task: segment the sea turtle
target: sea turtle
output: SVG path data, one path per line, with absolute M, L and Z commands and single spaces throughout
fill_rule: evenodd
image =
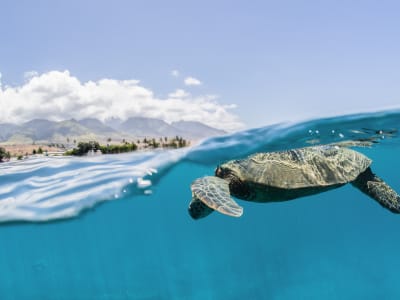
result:
M 395 213 L 400 213 L 400 196 L 380 178 L 373 173 L 370 167 L 372 161 L 361 153 L 343 146 L 333 145 L 308 147 L 278 152 L 257 153 L 241 160 L 235 160 L 229 161 L 217 167 L 215 171 L 215 176 L 208 176 L 196 179 L 191 185 L 192 195 L 192 200 L 189 205 L 189 213 L 193 219 L 203 218 L 215 210 L 230 216 L 239 217 L 243 214 L 243 208 L 232 199 L 231 195 L 244 200 L 256 202 L 273 202 L 284 201 L 319 193 L 339 187 L 349 183 L 380 203 L 384 207 Z

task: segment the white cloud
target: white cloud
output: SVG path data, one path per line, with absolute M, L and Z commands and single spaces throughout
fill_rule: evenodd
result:
M 28 71 L 24 73 L 24 78 L 25 80 L 29 80 L 34 77 L 38 76 L 40 74 L 36 71 L 32 70 L 33 71 Z
M 104 120 L 114 117 L 126 119 L 132 116 L 140 116 L 158 118 L 170 122 L 182 120 L 200 121 L 211 126 L 227 130 L 236 130 L 244 127 L 238 117 L 230 112 L 232 106 L 218 103 L 215 96 L 208 95 L 194 96 L 179 89 L 164 98 L 157 98 L 151 90 L 140 85 L 139 80 L 126 80 L 104 79 L 96 81 L 81 82 L 78 78 L 71 76 L 69 72 L 52 71 L 39 75 L 34 75 L 31 79 L 20 86 L 13 87 L 7 86 L 0 90 L 0 122 L 8 122 L 21 123 L 36 118 L 44 118 L 52 120 L 61 120 L 73 118 L 78 119 L 93 117 Z
M 178 70 L 172 70 L 171 73 L 172 76 L 175 77 L 179 77 L 180 73 Z
M 168 97 L 173 98 L 186 98 L 190 96 L 191 95 L 182 89 L 178 89 L 174 92 L 169 94 Z
M 2 86 L 2 80 L 1 82 L 2 77 L 2 73 L 0 71 L 0 89 Z
M 197 86 L 202 84 L 203 83 L 199 80 L 193 77 L 186 77 L 184 81 L 185 85 L 190 86 Z

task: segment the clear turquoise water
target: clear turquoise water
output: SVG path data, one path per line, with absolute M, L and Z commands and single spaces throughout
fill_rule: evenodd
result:
M 400 242 L 396 232 L 400 225 L 400 215 L 392 214 L 349 185 L 329 192 L 284 203 L 257 204 L 240 201 L 244 208 L 244 216 L 238 219 L 215 213 L 200 221 L 193 221 L 186 211 L 191 197 L 190 184 L 197 177 L 213 174 L 215 165 L 227 159 L 242 157 L 254 152 L 293 148 L 316 143 L 325 143 L 354 138 L 376 137 L 379 143 L 370 148 L 357 148 L 374 160 L 373 170 L 399 192 L 400 142 L 394 133 L 392 137 L 386 131 L 400 128 L 400 111 L 388 111 L 375 114 L 348 116 L 261 128 L 209 140 L 194 148 L 180 151 L 130 154 L 79 159 L 63 158 L 38 158 L 22 162 L 0 165 L 0 219 L 4 222 L 0 226 L 0 299 L 281 299 L 399 299 Z M 138 176 L 152 181 L 152 186 L 140 188 L 136 185 Z M 152 195 L 144 195 L 145 191 L 151 191 Z

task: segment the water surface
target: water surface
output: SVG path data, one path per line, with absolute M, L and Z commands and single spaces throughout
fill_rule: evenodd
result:
M 226 160 L 244 157 L 254 152 L 271 151 L 356 139 L 375 141 L 371 148 L 356 148 L 373 159 L 372 169 L 396 190 L 400 191 L 398 171 L 400 167 L 398 130 L 400 125 L 400 111 L 386 111 L 374 114 L 364 114 L 290 124 L 280 124 L 210 139 L 195 147 L 173 151 L 147 152 L 86 158 L 37 158 L 0 165 L 0 293 L 1 299 L 231 299 L 399 299 L 398 279 L 400 243 L 396 232 L 400 225 L 400 215 L 392 214 L 350 185 L 325 193 L 283 203 L 260 204 L 240 201 L 245 213 L 241 218 L 233 218 L 216 213 L 198 221 L 192 220 L 186 211 L 191 197 L 190 184 L 197 177 L 213 174 L 216 165 Z

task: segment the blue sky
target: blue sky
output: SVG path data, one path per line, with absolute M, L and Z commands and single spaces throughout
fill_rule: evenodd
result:
M 82 83 L 107 78 L 117 80 L 140 79 L 140 86 L 152 92 L 157 99 L 164 100 L 177 89 L 183 90 L 194 98 L 216 95 L 215 101 L 249 127 L 261 126 L 275 122 L 378 109 L 400 105 L 400 20 L 399 15 L 400 3 L 396 1 L 132 1 L 12 1 L 4 0 L 0 12 L 0 67 L 2 86 L 21 87 L 26 84 L 25 71 L 35 71 L 39 74 L 66 70 Z M 186 86 L 183 80 L 189 76 L 201 80 L 201 85 Z M 179 76 L 171 76 L 171 70 L 179 70 Z M 219 114 L 214 113 L 214 119 L 209 122 L 214 125 Z M 229 104 L 237 104 L 235 109 L 228 108 Z

